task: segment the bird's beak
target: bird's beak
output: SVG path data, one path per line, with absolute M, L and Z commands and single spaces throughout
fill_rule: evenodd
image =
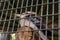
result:
M 14 16 L 19 17 L 21 16 L 21 14 L 17 14 Z

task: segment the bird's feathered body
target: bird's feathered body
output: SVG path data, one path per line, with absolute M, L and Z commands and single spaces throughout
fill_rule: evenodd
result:
M 36 13 L 34 12 L 25 12 L 27 13 L 23 13 L 19 15 L 20 14 L 15 15 L 21 18 L 20 21 L 21 28 L 22 27 L 27 26 L 32 28 L 34 30 L 39 30 L 40 28 L 40 21 L 41 19 L 37 17 L 34 17 Z M 44 35 L 42 31 L 38 31 L 39 35 L 37 36 L 40 36 L 42 40 L 48 40 L 46 36 Z M 45 28 L 43 25 L 42 28 Z M 44 29 L 44 31 L 45 31 L 45 30 Z

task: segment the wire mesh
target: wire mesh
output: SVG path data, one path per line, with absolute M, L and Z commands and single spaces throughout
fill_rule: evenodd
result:
M 0 40 L 60 40 L 60 29 L 59 31 L 60 27 L 60 0 L 0 0 Z M 30 34 L 31 31 L 31 36 Z M 24 26 L 21 26 L 22 25 Z M 29 30 L 26 30 L 27 29 Z

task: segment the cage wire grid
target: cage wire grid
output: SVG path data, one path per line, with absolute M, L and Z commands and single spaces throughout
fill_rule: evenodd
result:
M 60 40 L 60 0 L 0 0 L 0 40 L 54 40 Z M 28 20 L 28 23 L 25 22 L 27 21 L 23 21 L 23 25 L 24 27 L 23 28 L 25 28 L 26 25 L 25 24 L 29 25 L 28 26 L 28 30 L 27 31 L 24 29 L 23 30 L 21 36 L 22 34 L 22 38 L 24 36 L 23 33 L 25 32 L 29 32 L 27 33 L 30 34 L 30 32 L 33 32 L 33 35 L 31 33 L 30 37 L 32 35 L 32 38 L 30 39 L 29 38 L 28 39 L 29 35 L 27 37 L 27 39 L 21 38 L 22 39 L 18 39 L 17 36 L 20 36 L 17 34 L 21 32 L 19 31 L 22 27 L 21 28 L 21 24 L 22 24 L 20 20 L 23 19 Z M 30 30 L 30 26 L 34 27 L 31 25 L 33 25 L 38 28 L 37 30 L 33 29 L 35 30 Z M 46 39 L 44 39 L 44 38 L 41 34 L 41 32 L 39 35 L 39 31 L 43 32 L 44 36 L 45 34 Z M 38 36 L 38 38 L 35 36 L 35 32 Z M 21 18 L 22 14 L 24 16 L 25 17 Z M 16 14 L 19 14 L 17 17 Z M 36 37 L 36 39 L 34 38 Z

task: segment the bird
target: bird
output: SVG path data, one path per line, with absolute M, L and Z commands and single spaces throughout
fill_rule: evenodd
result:
M 36 14 L 36 12 L 26 11 L 28 12 L 25 12 L 21 14 L 16 14 L 15 16 L 20 18 L 19 22 L 21 26 L 22 27 L 26 26 L 30 27 L 34 30 L 38 30 L 40 31 L 38 31 L 39 35 L 42 40 L 49 40 L 45 34 L 44 36 L 45 31 L 46 30 L 42 31 L 38 29 L 40 29 L 40 18 L 36 17 L 34 17 Z M 46 28 L 44 26 L 41 28 Z M 39 24 L 39 25 L 38 26 L 38 24 Z M 49 33 L 49 30 L 48 31 Z

